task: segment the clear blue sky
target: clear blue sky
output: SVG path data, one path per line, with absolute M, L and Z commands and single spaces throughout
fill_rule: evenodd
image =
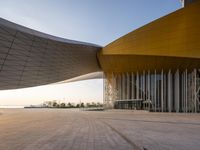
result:
M 5 0 L 0 2 L 0 17 L 42 32 L 65 38 L 70 39 L 93 43 L 104 46 L 123 35 L 152 21 L 158 18 L 168 14 L 182 7 L 179 0 Z M 97 101 L 102 101 L 102 80 L 92 80 L 88 81 L 83 81 L 74 83 L 52 86 L 46 86 L 24 89 L 22 90 L 0 91 L 0 104 L 9 105 L 13 104 L 14 105 L 18 104 L 22 105 L 39 103 L 44 100 L 51 99 L 61 99 L 67 101 L 68 99 L 76 101 L 78 100 L 91 99 Z M 54 92 L 54 94 L 49 96 L 49 91 Z M 77 92 L 81 94 L 77 98 Z M 63 90 L 63 93 L 59 92 Z

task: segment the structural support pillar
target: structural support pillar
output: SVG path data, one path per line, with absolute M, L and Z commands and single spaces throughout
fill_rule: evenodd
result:
M 156 76 L 156 71 L 155 69 L 155 73 L 154 78 L 155 76 L 154 80 L 155 78 L 154 83 L 154 105 L 155 109 L 154 107 L 156 113 L 157 107 L 157 94 L 156 96 L 157 92 L 156 93 L 157 86 L 156 88 L 157 84 L 156 86 L 156 79 L 157 81 Z
M 194 112 L 197 113 L 197 86 L 196 81 L 197 83 L 197 79 L 196 75 L 197 77 L 197 72 L 195 68 L 194 70 L 194 104 L 195 102 L 194 107 Z
M 163 113 L 163 103 L 164 105 L 163 101 L 164 97 L 163 90 L 163 71 L 162 69 L 161 76 L 161 110 Z
M 185 75 L 186 82 L 185 80 L 186 87 L 185 85 L 186 89 L 185 94 L 186 94 L 185 98 L 187 99 L 185 99 L 186 105 L 186 114 L 188 111 L 188 92 L 187 94 L 188 90 L 188 83 L 187 85 L 188 79 L 187 70 L 186 68 Z
M 171 70 L 169 70 L 168 75 L 168 112 L 169 112 L 173 111 L 171 110 L 172 96 L 172 85 L 171 81 L 172 83 L 171 74 Z
M 179 91 L 180 87 L 179 84 L 180 86 L 179 80 L 180 82 L 179 77 L 179 70 L 177 70 L 175 74 L 175 86 L 174 84 L 175 88 L 174 91 L 175 89 L 175 94 L 174 92 L 175 96 L 175 108 L 176 112 L 179 112 L 179 107 L 180 99 L 179 94 L 180 96 L 180 89 Z
M 126 87 L 127 91 L 126 92 L 126 97 L 128 101 L 130 98 L 130 79 L 129 74 L 128 72 L 126 76 L 127 80 L 126 79 L 127 83 L 126 81 Z
M 126 99 L 125 94 L 125 76 L 126 75 L 122 74 L 122 100 L 125 100 Z
M 137 71 L 136 84 L 136 99 L 139 99 L 139 73 Z
M 148 71 L 148 78 L 147 76 L 148 80 L 148 100 L 151 100 L 150 93 L 150 71 Z
M 145 99 L 146 95 L 145 84 L 145 71 L 143 69 L 143 87 L 142 94 L 143 92 L 142 96 L 143 95 L 142 99 L 145 100 L 146 98 Z
M 131 90 L 132 88 L 132 95 L 131 93 L 132 97 L 131 99 L 135 99 L 135 79 L 133 71 L 131 75 L 132 79 L 132 84 L 131 84 L 132 86 Z

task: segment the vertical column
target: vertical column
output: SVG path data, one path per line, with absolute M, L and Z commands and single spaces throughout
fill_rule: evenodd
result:
M 109 101 L 110 105 L 110 108 L 113 100 L 114 95 L 113 90 L 113 82 L 114 84 L 113 79 L 113 74 L 112 72 L 109 76 L 109 99 L 110 103 Z
M 183 73 L 184 74 L 182 71 L 181 76 L 181 109 L 183 113 L 184 109 L 183 110 L 184 106 L 184 81 L 183 83 L 184 79 Z
M 127 91 L 126 90 L 127 95 L 126 98 L 129 99 L 130 99 L 130 81 L 129 74 L 128 72 L 126 76 L 127 78 L 127 83 L 126 81 L 127 85 L 126 84 L 127 88 L 126 87 Z
M 105 73 L 103 73 L 103 102 L 104 106 L 106 103 L 106 99 L 105 101 L 106 95 L 105 97 L 106 92 L 105 94 L 106 87 L 105 80 Z
M 191 100 L 193 100 L 192 97 L 193 90 L 192 83 L 192 79 L 193 75 L 192 77 L 193 74 L 192 73 L 188 73 L 188 111 L 189 113 L 191 109 L 191 105 L 193 101 Z
M 111 84 L 112 88 L 111 86 L 112 94 L 112 104 L 114 107 L 114 102 L 117 98 L 116 84 L 116 76 L 113 72 L 112 75 L 112 84 L 111 82 L 112 86 Z
M 117 79 L 118 77 L 117 83 L 118 81 L 118 100 L 122 99 L 121 98 L 121 83 L 120 74 L 118 74 Z
M 186 78 L 185 80 L 186 76 L 186 72 L 184 70 L 183 77 L 183 112 L 186 112 Z
M 163 111 L 166 112 L 167 110 L 167 76 L 166 75 L 168 74 L 164 73 L 163 74 Z
M 157 105 L 156 103 L 157 109 L 158 113 L 159 112 L 161 108 L 160 107 L 160 103 L 161 99 L 160 94 L 161 96 L 160 85 L 160 81 L 159 80 L 161 79 L 158 79 L 162 76 L 159 74 L 157 74 L 157 79 L 156 84 L 157 82 L 156 87 L 157 85 L 156 91 L 157 95 L 156 93 L 157 100 L 156 98 L 157 102 Z
M 140 99 L 143 99 L 143 75 L 141 71 L 140 78 Z
M 179 88 L 180 90 L 179 83 L 179 70 L 177 70 L 175 74 L 175 86 L 174 84 L 175 88 L 174 87 L 175 95 L 175 108 L 176 112 L 179 112 L 179 108 L 180 98 L 179 97 L 180 93 Z
M 185 72 L 183 72 L 182 75 L 182 110 L 184 113 L 185 109 Z
M 125 98 L 125 83 L 124 74 L 122 72 L 122 100 L 126 99 Z
M 145 71 L 143 69 L 143 100 L 146 100 L 146 96 L 145 83 Z
M 142 99 L 142 74 L 139 73 L 139 99 Z
M 121 79 L 121 100 L 123 100 L 123 74 L 120 75 Z
M 187 75 L 188 79 L 187 80 L 187 85 L 188 83 L 187 88 L 187 98 L 188 96 L 187 101 L 187 112 L 190 112 L 191 108 L 191 103 L 192 101 L 191 96 L 192 92 L 191 94 L 192 90 L 191 89 L 191 75 L 192 77 L 191 73 L 188 72 Z
M 133 72 L 131 73 L 132 79 L 132 93 L 131 96 L 132 94 L 132 99 L 135 99 L 135 82 L 134 73 Z
M 186 97 L 185 95 L 186 100 L 185 98 L 186 106 L 186 114 L 188 111 L 188 92 L 187 94 L 188 90 L 188 82 L 187 84 L 188 80 L 188 75 L 187 70 L 186 68 L 185 76 L 186 82 L 185 80 L 186 87 L 185 85 L 186 89 L 185 88 L 186 92 L 185 90 Z
M 151 94 L 150 93 L 150 71 L 148 71 L 148 100 L 152 99 L 150 97 Z
M 172 96 L 171 89 L 171 70 L 169 70 L 168 75 L 168 111 L 171 112 L 171 101 L 172 99 L 171 94 Z
M 136 82 L 136 99 L 139 99 L 139 73 L 137 71 Z
M 163 92 L 163 69 L 161 72 L 161 110 L 163 113 L 163 103 L 164 105 L 163 100 L 163 95 L 164 97 Z
M 191 80 L 190 89 L 190 100 L 189 98 L 190 104 L 190 109 L 189 109 L 193 114 L 194 112 L 195 107 L 195 103 L 194 100 L 195 102 L 194 97 L 194 92 L 195 94 L 194 89 L 195 89 L 194 86 L 194 77 L 195 79 L 194 74 L 194 70 L 193 70 L 190 75 L 190 82 Z
M 121 79 L 122 81 L 121 76 L 121 72 L 119 75 L 119 94 L 120 92 L 119 100 L 123 99 L 122 98 L 122 83 Z
M 156 76 L 156 71 L 155 69 L 154 79 L 155 77 L 154 83 L 155 81 L 154 86 L 154 99 L 155 111 L 156 113 L 157 107 L 157 96 L 156 93 L 157 95 L 156 91 L 157 87 L 156 88 L 157 84 L 156 86 L 156 79 L 157 81 Z
M 115 94 L 115 100 L 119 99 L 118 98 L 118 83 L 117 79 L 118 81 L 117 74 L 115 74 L 115 79 L 114 77 L 115 81 L 115 90 L 114 88 Z
M 120 72 L 120 100 L 124 99 L 123 98 L 123 94 L 121 93 L 123 93 L 122 84 L 122 74 Z
M 197 80 L 197 76 L 196 78 L 197 72 L 195 68 L 194 71 L 194 111 L 196 114 L 197 110 L 197 88 L 196 90 L 197 86 L 196 84 Z
M 151 83 L 150 78 L 150 71 L 148 69 L 148 94 L 149 108 L 150 111 L 150 100 L 152 103 L 151 99 L 151 95 L 150 84 Z

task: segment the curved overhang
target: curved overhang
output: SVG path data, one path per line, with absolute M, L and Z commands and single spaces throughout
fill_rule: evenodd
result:
M 70 79 L 87 74 L 101 71 L 97 57 L 97 53 L 102 47 L 94 44 L 93 44 L 60 38 L 36 31 L 16 24 L 0 18 L 0 89 L 12 89 L 29 87 L 42 85 L 49 84 L 66 80 Z M 88 76 L 88 80 L 92 77 Z
M 80 81 L 92 79 L 102 79 L 103 77 L 103 72 L 101 71 L 99 72 L 95 72 L 83 75 L 69 79 L 59 82 L 55 83 L 56 84 L 68 83 L 71 82 Z
M 186 68 L 191 69 L 196 67 L 199 68 L 200 64 L 200 11 L 200 1 L 197 1 L 186 7 L 176 11 L 168 15 L 154 21 L 124 36 L 109 44 L 101 50 L 98 56 L 103 70 L 106 72 L 130 72 L 137 71 L 161 69 L 165 70 L 174 69 L 179 69 Z

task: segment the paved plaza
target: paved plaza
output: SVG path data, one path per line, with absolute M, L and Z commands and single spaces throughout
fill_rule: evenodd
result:
M 198 114 L 152 113 L 145 112 L 116 110 L 102 111 L 81 111 L 77 109 L 19 109 L 0 109 L 0 150 L 130 150 L 134 149 L 161 150 L 200 150 L 200 115 Z

